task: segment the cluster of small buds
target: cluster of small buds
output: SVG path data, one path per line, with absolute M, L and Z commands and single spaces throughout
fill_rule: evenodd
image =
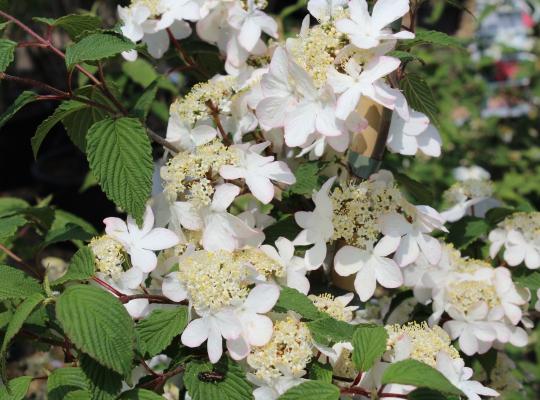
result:
M 347 306 L 348 301 L 346 301 L 342 298 L 337 298 L 332 295 L 328 293 L 317 295 L 310 295 L 308 296 L 318 310 L 326 313 L 336 320 L 342 321 L 350 323 L 355 319 L 355 312 L 358 307 L 352 306 Z
M 93 253 L 97 270 L 109 276 L 114 280 L 118 279 L 124 270 L 123 269 L 123 264 L 125 260 L 123 246 L 117 241 L 108 235 L 105 235 L 91 239 L 89 246 Z
M 426 322 L 419 323 L 415 322 L 411 322 L 404 325 L 389 325 L 385 327 L 388 334 L 387 351 L 385 355 L 385 359 L 392 359 L 396 353 L 401 353 L 406 355 L 405 357 L 414 359 L 435 367 L 437 362 L 437 357 L 440 351 L 443 351 L 453 359 L 459 359 L 459 352 L 451 345 L 451 341 L 449 336 L 443 329 L 438 326 L 430 328 Z
M 284 320 L 279 320 L 274 323 L 274 331 L 271 340 L 264 346 L 253 348 L 247 359 L 249 366 L 254 369 L 254 374 L 257 378 L 270 383 L 272 380 L 283 376 L 285 371 L 293 377 L 300 377 L 305 373 L 305 369 L 312 357 L 312 340 L 310 331 L 305 323 L 292 316 L 287 316 Z

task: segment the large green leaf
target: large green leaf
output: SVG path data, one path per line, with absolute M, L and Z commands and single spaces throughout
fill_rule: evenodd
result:
M 17 44 L 16 42 L 6 39 L 0 39 L 0 72 L 4 72 L 8 67 L 14 59 L 14 55 Z
M 72 258 L 66 273 L 61 277 L 51 283 L 54 286 L 60 285 L 70 281 L 81 281 L 86 280 L 92 277 L 95 271 L 94 256 L 90 248 L 84 247 L 77 251 L 77 253 Z
M 324 317 L 307 323 L 314 340 L 318 343 L 327 346 L 340 342 L 351 342 L 354 333 L 357 328 L 357 326 L 349 324 L 343 321 L 339 321 L 322 314 Z
M 15 378 L 9 381 L 7 386 L 0 387 L 0 400 L 22 400 L 28 398 L 26 395 L 28 391 L 30 385 L 32 381 L 32 376 L 23 376 Z M 9 386 L 9 391 L 7 390 Z
M 0 265 L 0 300 L 17 299 L 25 298 L 35 293 L 39 293 L 42 291 L 40 283 L 22 271 L 12 267 L 4 265 Z
M 103 366 L 87 355 L 83 355 L 80 360 L 80 366 L 89 383 L 89 390 L 92 394 L 92 400 L 111 400 L 115 399 L 117 394 L 121 391 L 122 385 L 122 376 L 119 374 Z M 116 333 L 121 335 L 121 332 Z
M 72 367 L 67 367 L 65 368 L 59 368 L 54 370 L 49 376 L 47 380 L 47 391 L 49 400 L 63 400 L 68 393 L 78 390 L 87 390 L 89 387 L 85 376 L 80 368 Z
M 57 317 L 67 335 L 79 349 L 88 354 L 103 365 L 126 376 L 130 373 L 134 354 L 133 348 L 134 332 L 132 320 L 120 301 L 104 290 L 86 285 L 76 285 L 68 288 L 57 300 L 56 307 Z
M 415 110 L 423 113 L 429 117 L 432 123 L 437 123 L 438 117 L 438 107 L 433 95 L 433 92 L 422 75 L 418 73 L 407 73 L 400 83 L 400 86 L 408 102 L 409 106 Z
M 463 249 L 482 237 L 488 234 L 491 228 L 485 219 L 469 216 L 465 216 L 460 220 L 449 225 L 449 233 L 446 240 L 450 242 L 458 249 Z
M 12 118 L 21 108 L 30 103 L 36 100 L 38 96 L 37 94 L 31 91 L 26 91 L 17 97 L 17 98 L 4 112 L 0 117 L 0 128 L 2 128 L 8 120 Z
M 193 400 L 249 400 L 253 399 L 252 390 L 251 386 L 246 379 L 244 371 L 239 365 L 228 358 L 224 358 L 218 363 L 214 365 L 207 362 L 195 361 L 188 363 L 184 376 L 184 383 L 190 395 Z M 212 375 L 212 380 L 206 377 Z
M 151 357 L 163 351 L 166 347 L 170 345 L 174 337 L 182 333 L 188 322 L 188 315 L 187 308 L 183 306 L 169 309 L 159 309 L 155 310 L 146 318 L 138 323 L 136 328 L 141 344 L 142 350 Z
M 87 155 L 92 172 L 109 198 L 140 222 L 144 213 L 146 204 L 151 192 L 153 168 L 151 144 L 144 128 L 138 119 L 128 118 L 121 118 L 116 120 L 108 119 L 98 122 L 91 127 L 87 138 Z
M 353 346 L 352 360 L 358 371 L 367 372 L 383 354 L 386 350 L 388 336 L 384 327 L 380 326 L 361 326 L 354 333 L 352 342 Z
M 153 103 L 156 97 L 158 89 L 158 80 L 154 81 L 146 88 L 141 96 L 137 101 L 133 108 L 133 114 L 138 118 L 144 121 L 147 117 Z
M 0 218 L 0 242 L 4 242 L 12 237 L 17 233 L 19 229 L 27 223 L 27 220 L 23 216 L 19 215 L 12 215 L 4 218 Z
M 43 141 L 54 126 L 66 117 L 73 113 L 89 107 L 88 105 L 75 101 L 68 101 L 63 103 L 55 110 L 53 114 L 43 121 L 38 127 L 35 134 L 32 138 L 31 141 L 34 157 L 36 157 Z
M 382 384 L 388 384 L 392 383 L 408 385 L 436 390 L 444 393 L 460 395 L 461 391 L 449 382 L 448 379 L 437 370 L 422 362 L 412 359 L 408 359 L 390 365 L 385 371 L 382 378 Z
M 86 32 L 94 31 L 102 25 L 99 17 L 89 14 L 69 14 L 56 19 L 41 18 L 35 19 L 48 25 L 55 27 L 59 27 L 64 29 L 72 39 L 77 39 Z
M 134 389 L 123 393 L 118 397 L 118 400 L 163 400 L 163 397 L 149 390 L 141 389 Z
M 23 210 L 29 206 L 27 202 L 21 199 L 17 198 L 8 197 L 0 198 L 0 217 L 10 216 L 18 212 Z
M 6 372 L 6 355 L 8 348 L 10 342 L 20 330 L 27 319 L 34 310 L 44 299 L 43 295 L 39 293 L 34 293 L 27 298 L 18 306 L 7 327 L 0 350 L 0 371 L 2 382 L 6 383 L 7 379 Z
M 320 166 L 318 162 L 307 162 L 300 165 L 295 171 L 296 183 L 289 187 L 289 192 L 302 195 L 311 195 L 313 191 L 318 189 L 320 185 L 319 179 L 320 177 Z
M 307 296 L 292 288 L 285 287 L 281 289 L 280 296 L 276 304 L 275 308 L 284 311 L 295 311 L 303 317 L 312 320 L 318 319 L 324 316 L 315 306 L 311 300 Z
M 453 47 L 458 48 L 464 50 L 463 45 L 458 38 L 451 36 L 439 31 L 425 30 L 417 31 L 414 39 L 402 42 L 404 47 L 410 47 L 418 45 L 423 45 L 427 44 L 432 45 L 448 47 Z
M 281 396 L 280 395 L 279 400 L 303 400 L 307 399 L 328 400 L 338 400 L 340 397 L 340 392 L 339 388 L 332 384 L 319 381 L 308 381 L 290 389 Z
M 309 371 L 309 379 L 321 381 L 327 383 L 332 383 L 333 370 L 331 365 L 327 363 L 328 364 L 322 364 L 316 361 L 311 364 Z
M 71 45 L 66 49 L 66 65 L 69 67 L 82 62 L 92 61 L 96 61 L 111 57 L 119 54 L 122 52 L 131 50 L 135 48 L 135 44 L 129 40 L 123 37 L 109 34 L 95 33 L 84 38 L 78 42 Z

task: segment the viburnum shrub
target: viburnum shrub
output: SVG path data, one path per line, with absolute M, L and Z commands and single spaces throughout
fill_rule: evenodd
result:
M 504 354 L 505 345 L 526 346 L 535 322 L 528 309 L 534 307 L 532 270 L 540 268 L 540 213 L 515 212 L 495 199 L 488 173 L 477 167 L 456 170 L 456 182 L 445 194 L 446 210 L 432 209 L 426 188 L 402 172 L 384 169 L 383 149 L 404 156 L 438 157 L 441 153 L 436 104 L 414 51 L 418 45 L 459 46 L 459 41 L 437 31 L 414 31 L 421 0 L 308 0 L 308 12 L 297 35 L 284 37 L 282 24 L 265 12 L 266 0 L 135 0 L 127 7 L 118 7 L 119 25 L 107 28 L 94 14 L 72 14 L 57 19 L 35 18 L 42 29 L 34 29 L 2 10 L 2 27 L 23 31 L 25 42 L 0 39 L 0 78 L 36 89 L 23 92 L 0 118 L 0 126 L 27 104 L 38 101 L 60 102 L 53 114 L 39 125 L 31 143 L 35 155 L 53 126 L 61 122 L 73 143 L 86 154 L 93 178 L 127 218 L 106 217 L 102 234 L 78 217 L 50 206 L 47 201 L 32 205 L 15 198 L 0 198 L 0 247 L 10 265 L 0 265 L 2 398 L 23 399 L 34 376 L 7 377 L 6 362 L 12 343 L 30 337 L 43 349 L 62 348 L 65 362 L 45 375 L 49 399 L 131 399 L 178 398 L 200 400 L 229 399 L 447 399 L 492 397 L 510 381 L 511 361 Z M 41 48 L 65 60 L 68 91 L 6 73 L 18 46 Z M 123 57 L 128 65 L 143 62 L 151 68 L 140 77 L 147 88 L 131 103 L 106 75 L 112 59 Z M 185 89 L 170 105 L 166 133 L 155 132 L 146 124 L 159 90 L 176 85 L 182 76 Z M 78 248 L 63 275 L 36 264 L 46 246 L 70 241 Z M 16 252 L 22 230 L 34 232 L 33 257 L 21 257 Z M 64 50 L 54 45 L 51 34 L 61 29 L 72 39 Z M 485 367 L 487 378 L 471 377 L 478 361 Z M 151 66 L 164 57 L 169 69 L 161 74 Z

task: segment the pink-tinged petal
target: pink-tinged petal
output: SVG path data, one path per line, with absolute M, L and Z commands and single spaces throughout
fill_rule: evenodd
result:
M 376 264 L 375 268 L 374 268 L 377 280 L 382 287 L 389 288 L 395 288 L 400 287 L 403 283 L 403 278 L 402 271 L 394 261 L 385 257 L 376 257 Z
M 246 170 L 244 168 L 240 168 L 232 165 L 225 165 L 221 167 L 219 172 L 221 176 L 225 179 L 232 180 L 244 178 L 246 174 Z
M 147 250 L 140 248 L 134 247 L 130 249 L 131 262 L 133 266 L 137 268 L 146 273 L 153 271 L 157 265 L 157 257 L 153 251 Z
M 263 171 L 266 176 L 271 179 L 275 181 L 291 185 L 295 183 L 296 181 L 295 175 L 292 173 L 289 167 L 285 162 L 280 161 L 276 161 L 269 164 L 265 165 Z
M 304 145 L 308 139 L 309 135 L 315 131 L 315 123 L 317 111 L 317 108 L 313 102 L 305 102 L 300 104 L 293 110 L 288 112 L 285 118 L 284 131 L 286 144 L 290 147 L 296 147 Z
M 208 334 L 207 349 L 210 362 L 215 364 L 219 361 L 221 357 L 223 352 L 222 341 L 222 337 L 219 331 L 214 329 L 210 329 Z
M 381 30 L 404 15 L 409 11 L 409 0 L 378 0 L 375 4 L 372 13 L 371 20 L 373 28 L 376 29 Z
M 441 258 L 442 254 L 442 248 L 440 242 L 436 239 L 428 235 L 424 234 L 420 234 L 417 238 L 418 238 L 418 243 L 422 252 L 430 264 L 434 265 L 438 264 Z
M 368 262 L 369 258 L 369 254 L 355 247 L 349 246 L 344 246 L 339 249 L 335 256 L 334 261 L 334 268 L 337 274 L 341 276 L 349 276 L 356 273 Z
M 361 268 L 358 272 L 355 279 L 354 284 L 355 289 L 360 298 L 361 301 L 365 302 L 369 300 L 373 295 L 376 289 L 376 277 L 375 272 L 370 264 L 368 263 Z
M 355 84 L 344 92 L 339 98 L 337 102 L 336 109 L 336 117 L 342 120 L 346 120 L 349 116 L 356 108 L 359 102 L 362 95 L 362 86 L 358 84 Z
M 162 228 L 155 228 L 149 233 L 137 242 L 137 245 L 144 249 L 157 251 L 167 249 L 178 245 L 180 241 L 177 235 L 172 231 L 168 229 Z
M 410 234 L 402 237 L 400 244 L 394 256 L 394 260 L 402 267 L 406 266 L 417 260 L 420 253 L 418 244 L 414 238 Z
M 338 126 L 338 122 L 336 118 L 336 110 L 332 107 L 325 107 L 317 114 L 316 123 L 316 130 L 324 136 L 333 137 L 339 136 L 343 134 L 343 130 Z
M 269 204 L 272 200 L 274 196 L 274 187 L 269 179 L 261 176 L 256 176 L 249 174 L 245 180 L 246 184 L 255 198 L 256 198 L 264 204 Z
M 264 314 L 268 312 L 273 308 L 277 301 L 280 295 L 280 291 L 278 286 L 274 284 L 258 284 L 251 290 L 249 294 L 244 303 L 244 308 L 245 308 L 254 313 Z
M 209 331 L 209 327 L 206 320 L 202 318 L 200 318 L 190 322 L 182 334 L 181 339 L 182 343 L 187 346 L 191 348 L 195 348 L 200 346 L 204 342 L 208 339 Z
M 341 153 L 346 151 L 348 149 L 350 142 L 350 136 L 349 132 L 345 132 L 341 135 L 336 137 L 328 137 L 326 141 L 327 141 L 328 145 L 330 146 L 336 151 Z M 322 155 L 322 152 L 324 149 L 321 152 Z
M 131 241 L 129 233 L 127 227 L 126 223 L 122 220 L 114 217 L 110 217 L 103 220 L 103 222 L 105 225 L 105 230 L 106 234 L 117 240 L 125 246 L 128 246 Z
M 171 274 L 167 275 L 164 279 L 162 283 L 162 289 L 163 295 L 171 300 L 176 302 L 180 302 L 187 299 L 188 293 L 186 289 L 180 282 L 176 276 L 176 272 Z
M 271 319 L 266 316 L 254 314 L 255 315 L 250 316 L 248 321 L 244 321 L 245 323 L 245 328 L 247 335 L 248 341 L 251 345 L 256 346 L 262 346 L 268 343 L 272 337 L 273 329 L 273 324 Z
M 237 360 L 237 361 L 242 360 L 248 356 L 250 351 L 250 347 L 246 339 L 242 336 L 240 336 L 236 339 L 231 339 L 226 341 L 227 349 L 232 359 Z
M 328 82 L 333 88 L 335 93 L 342 93 L 349 89 L 349 88 L 355 84 L 354 80 L 351 76 L 339 72 L 333 68 L 329 68 L 327 75 Z
M 283 127 L 285 123 L 285 116 L 290 105 L 286 98 L 280 97 L 267 97 L 260 101 L 257 106 L 256 113 L 257 117 L 263 126 L 267 128 L 276 128 Z
M 240 188 L 238 186 L 231 184 L 221 184 L 216 187 L 212 202 L 212 209 L 215 211 L 225 211 L 229 207 L 240 192 Z

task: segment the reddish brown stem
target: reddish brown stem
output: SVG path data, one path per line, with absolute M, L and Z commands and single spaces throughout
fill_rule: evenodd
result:
M 186 302 L 182 302 L 178 303 L 171 300 L 164 296 L 147 294 L 143 294 L 129 295 L 123 295 L 119 296 L 119 300 L 124 304 L 129 302 L 133 300 L 142 299 L 147 299 L 150 303 L 169 304 L 187 304 Z
M 14 253 L 9 249 L 2 244 L 0 244 L 0 250 L 6 254 L 13 260 L 17 262 L 31 273 L 41 280 L 42 278 L 41 274 L 34 267 L 27 263 L 21 258 Z
M 0 72 L 0 80 L 7 80 L 16 82 L 21 84 L 21 85 L 40 88 L 56 95 L 65 97 L 69 97 L 69 93 L 62 91 L 47 84 L 46 83 L 27 78 L 23 78 L 10 75 Z
M 186 366 L 182 365 L 168 372 L 163 374 L 159 374 L 156 378 L 150 381 L 144 383 L 140 385 L 138 385 L 138 387 L 143 388 L 150 388 L 155 390 L 165 383 L 168 379 L 185 371 L 185 367 Z
M 167 27 L 167 33 L 172 44 L 182 60 L 187 66 L 196 70 L 202 74 L 205 78 L 209 78 L 209 75 L 207 71 L 192 58 L 189 54 L 185 52 L 180 43 L 174 36 L 171 30 Z
M 206 104 L 210 111 L 213 120 L 217 127 L 220 134 L 222 140 L 225 145 L 229 145 L 231 144 L 229 140 L 228 139 L 226 132 L 223 126 L 219 117 L 219 111 L 218 107 L 214 105 L 214 104 L 211 100 L 207 100 Z
M 92 279 L 93 280 L 101 286 L 108 290 L 109 291 L 116 296 L 120 298 L 120 297 L 124 296 L 123 294 L 107 283 L 100 279 L 94 276 Z

